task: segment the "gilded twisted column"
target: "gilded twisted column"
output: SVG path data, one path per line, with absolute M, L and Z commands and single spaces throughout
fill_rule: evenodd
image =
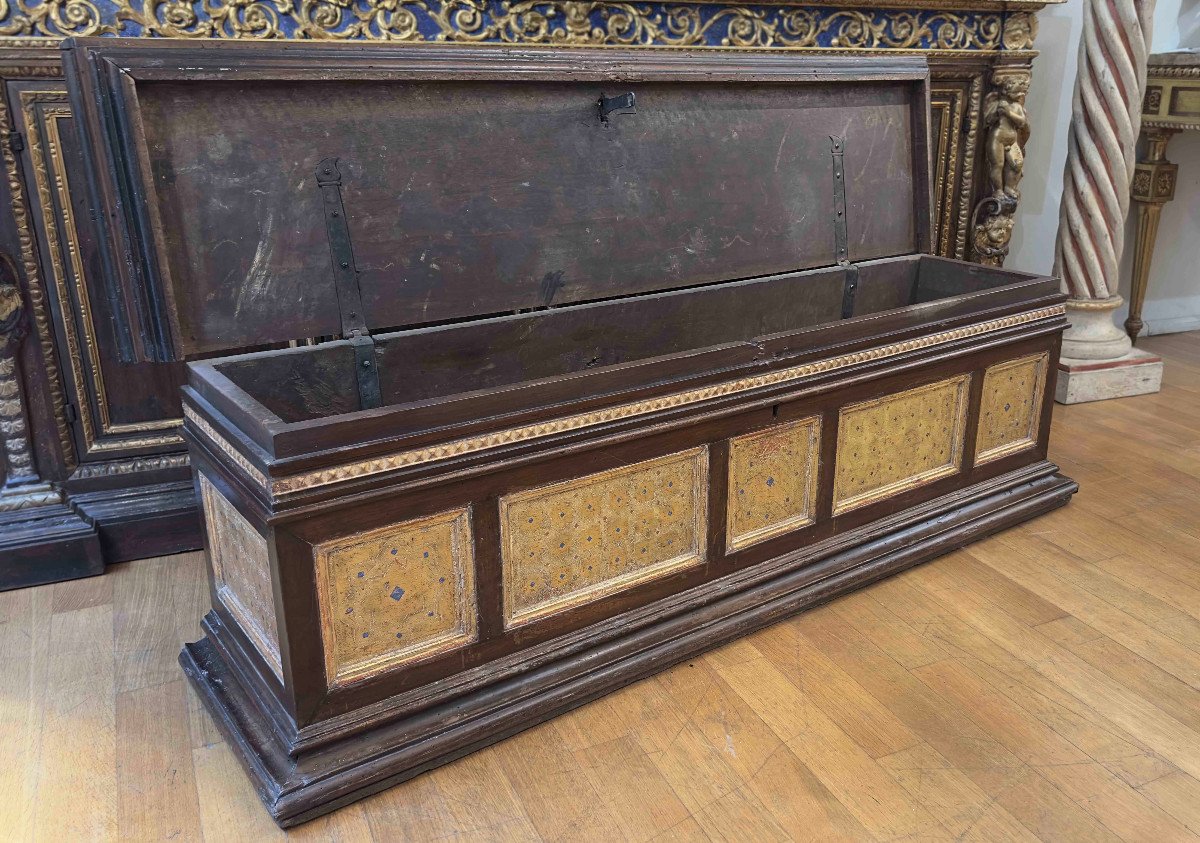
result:
M 1123 301 L 1117 293 L 1118 275 L 1143 102 L 1154 0 L 1085 0 L 1083 27 L 1068 146 L 1055 266 L 1070 297 L 1068 308 L 1072 324 L 1064 338 L 1063 355 L 1070 358 L 1100 360 L 1120 358 L 1130 353 L 1131 341 L 1113 322 L 1112 313 Z

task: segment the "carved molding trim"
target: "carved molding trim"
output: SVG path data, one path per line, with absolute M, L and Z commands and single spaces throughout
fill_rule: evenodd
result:
M 238 467 L 273 499 L 296 492 L 369 476 L 393 470 L 463 456 L 501 446 L 523 442 L 728 396 L 760 388 L 785 384 L 859 364 L 881 360 L 959 340 L 1063 315 L 1066 307 L 1057 305 L 923 336 L 908 340 L 673 394 L 448 442 L 443 444 L 405 451 L 326 469 L 270 480 L 205 420 L 188 407 L 184 407 L 185 423 L 204 435 L 216 449 Z
M 967 259 L 967 235 L 970 225 L 970 214 L 972 195 L 974 188 L 974 171 L 983 98 L 984 78 L 981 74 L 972 79 L 970 90 L 970 110 L 966 120 L 968 130 L 963 147 L 963 169 L 959 207 L 959 216 L 954 256 L 960 259 Z
M 249 0 L 194 3 L 175 0 L 9 0 L 0 4 L 0 36 L 16 39 L 57 38 L 73 35 L 247 39 L 450 41 L 609 45 L 828 48 L 836 49 L 1025 50 L 1031 47 L 1035 28 L 1033 12 L 1046 3 L 926 0 L 916 9 L 900 0 L 857 7 L 849 4 L 807 5 L 792 3 L 729 5 L 720 2 L 642 3 L 611 0 Z
M 82 262 L 62 151 L 60 121 L 71 117 L 66 91 L 59 90 L 27 90 L 20 93 L 34 184 L 38 194 L 42 226 L 48 249 L 48 262 L 60 306 L 67 354 L 77 395 L 76 405 L 87 455 L 145 447 L 182 447 L 183 439 L 173 431 L 182 424 L 182 418 L 133 423 L 115 423 L 110 417 L 103 373 Z M 73 297 L 77 300 L 83 336 L 81 341 L 71 305 Z M 96 418 L 86 388 L 89 381 L 95 390 Z M 59 219 L 64 229 L 60 238 Z
M 1177 78 L 1200 78 L 1200 67 L 1190 66 L 1150 65 L 1149 70 L 1150 75 L 1160 78 L 1164 77 Z
M 202 433 L 225 457 L 231 461 L 248 477 L 259 487 L 265 490 L 269 490 L 271 485 L 266 476 L 249 460 L 237 450 L 206 420 L 185 404 L 183 409 L 185 424 L 193 427 Z
M 940 130 L 935 140 L 935 161 L 944 163 L 944 169 L 936 168 L 934 231 L 937 254 L 966 260 L 966 248 L 974 181 L 975 157 L 984 78 L 985 73 L 971 75 L 967 88 L 958 80 L 940 85 L 934 80 L 931 106 L 934 113 L 941 112 Z
M 72 474 L 70 480 L 78 480 L 172 469 L 186 468 L 191 464 L 187 453 L 169 454 L 80 464 Z
M 59 492 L 46 482 L 37 482 L 26 485 L 0 487 L 0 512 L 8 512 L 63 503 Z
M 18 233 L 21 265 L 24 273 L 25 291 L 37 339 L 41 350 L 46 377 L 45 382 L 54 410 L 59 447 L 65 464 L 72 465 L 75 461 L 75 450 L 69 423 L 64 412 L 66 402 L 58 366 L 52 326 L 39 265 L 34 233 L 24 189 L 19 160 L 8 142 L 0 144 L 0 150 L 11 199 L 12 220 Z M 7 108 L 0 108 L 0 137 L 8 138 L 13 129 L 12 118 Z M 37 66 L 29 68 L 31 75 L 42 75 L 46 68 Z M 23 403 L 17 383 L 17 400 Z M 11 348 L 3 354 L 15 354 L 15 348 Z

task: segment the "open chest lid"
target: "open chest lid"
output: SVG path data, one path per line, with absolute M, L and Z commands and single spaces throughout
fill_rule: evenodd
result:
M 64 63 L 88 159 L 88 178 L 120 351 L 127 359 L 172 360 L 291 340 L 415 326 L 634 295 L 927 251 L 930 220 L 928 73 L 924 58 L 861 58 L 705 52 L 507 49 L 482 47 L 151 42 L 80 38 L 65 45 Z

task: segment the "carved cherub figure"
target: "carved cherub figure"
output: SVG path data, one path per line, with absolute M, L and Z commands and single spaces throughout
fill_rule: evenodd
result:
M 991 215 L 981 224 L 975 226 L 973 243 L 975 258 L 979 263 L 989 266 L 1001 266 L 1007 253 L 1014 222 L 1012 216 L 1002 215 Z
M 998 73 L 992 78 L 998 88 L 987 95 L 984 106 L 985 125 L 989 128 L 987 154 L 991 187 L 995 196 L 1006 195 L 1014 199 L 1019 197 L 1018 185 L 1023 172 L 1023 148 L 1029 138 L 1030 128 L 1024 105 L 1030 79 L 1026 73 Z

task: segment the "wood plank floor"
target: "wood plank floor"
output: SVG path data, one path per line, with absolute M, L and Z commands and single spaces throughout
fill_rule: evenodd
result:
M 566 840 L 623 841 L 921 840 L 1174 841 L 1200 834 L 1200 333 L 1149 339 L 1143 344 L 1169 360 L 1161 395 L 1057 409 L 1051 455 L 1083 488 L 1069 507 L 727 646 L 385 793 L 289 832 L 297 840 Z M 12 840 L 270 840 L 284 836 L 268 819 L 232 756 L 184 682 L 175 661 L 181 642 L 194 639 L 207 601 L 200 553 L 119 565 L 105 577 L 0 594 L 0 837 Z

